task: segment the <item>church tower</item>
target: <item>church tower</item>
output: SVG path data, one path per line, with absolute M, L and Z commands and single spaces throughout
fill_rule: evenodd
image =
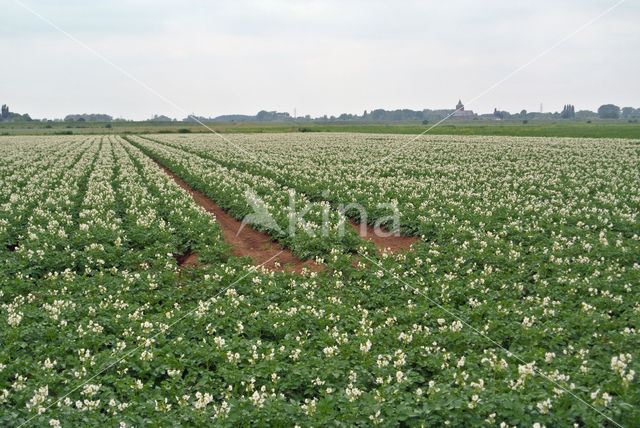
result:
M 473 120 L 475 117 L 474 111 L 470 110 L 465 110 L 464 106 L 461 101 L 460 99 L 456 105 L 456 109 L 450 117 L 453 119 L 469 120 Z

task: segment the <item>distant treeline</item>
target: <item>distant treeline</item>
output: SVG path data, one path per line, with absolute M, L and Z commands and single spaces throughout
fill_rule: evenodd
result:
M 362 115 L 344 113 L 338 116 L 324 116 L 313 118 L 309 115 L 294 117 L 287 112 L 267 111 L 263 110 L 255 115 L 247 115 L 235 114 L 213 117 L 191 116 L 187 117 L 182 121 L 223 122 L 267 122 L 310 121 L 316 122 L 333 121 L 404 121 L 418 120 L 429 122 L 442 120 L 450 116 L 456 110 L 450 109 L 440 109 L 436 110 L 426 109 L 422 110 L 400 109 L 392 110 L 376 109 L 371 111 L 364 111 Z M 561 112 L 548 113 L 530 112 L 522 110 L 518 113 L 512 113 L 495 109 L 492 114 L 474 114 L 473 119 L 488 119 L 492 120 L 513 119 L 566 119 L 575 118 L 579 119 L 612 118 L 640 118 L 640 108 L 627 107 L 621 108 L 612 104 L 603 105 L 595 112 L 588 110 L 582 110 L 576 111 L 574 105 L 566 104 Z
M 207 117 L 190 116 L 183 121 L 196 121 L 243 122 L 273 122 L 302 121 L 315 121 L 319 122 L 328 121 L 397 121 L 420 120 L 441 120 L 454 111 L 453 109 L 433 110 L 426 109 L 422 110 L 399 109 L 395 110 L 376 109 L 369 112 L 365 110 L 362 115 L 344 113 L 338 116 L 322 116 L 313 118 L 309 115 L 294 117 L 287 112 L 267 111 L 263 110 L 254 115 L 244 115 L 238 114 L 224 115 L 211 118 Z
M 322 116 L 313 118 L 309 115 L 295 117 L 286 112 L 268 111 L 262 110 L 255 115 L 231 114 L 214 117 L 190 116 L 181 120 L 187 122 L 281 122 L 303 121 L 316 122 L 343 121 L 421 121 L 425 123 L 440 121 L 451 116 L 456 111 L 452 109 L 425 109 L 421 110 L 401 109 L 392 110 L 376 109 L 369 111 L 365 111 L 360 115 L 356 114 L 344 113 L 337 116 Z M 566 104 L 561 112 L 548 113 L 530 112 L 522 110 L 518 113 L 512 113 L 495 109 L 493 113 L 487 114 L 473 114 L 470 119 L 475 120 L 483 119 L 488 120 L 519 119 L 523 120 L 536 119 L 616 119 L 620 118 L 637 120 L 640 116 L 640 108 L 627 107 L 621 108 L 612 104 L 603 105 L 595 112 L 588 110 L 580 110 L 576 111 L 574 105 Z M 70 114 L 64 117 L 64 122 L 101 122 L 128 121 L 120 118 L 113 119 L 109 114 L 88 114 Z M 10 113 L 8 105 L 3 105 L 0 117 L 0 122 L 21 122 L 34 120 L 27 114 Z M 164 115 L 155 115 L 146 121 L 158 122 L 168 122 L 177 120 Z M 40 121 L 52 121 L 46 119 Z
M 33 119 L 27 114 L 22 114 L 11 112 L 10 113 L 9 108 L 6 104 L 2 104 L 0 111 L 0 122 L 17 122 L 32 121 Z
M 64 121 L 67 122 L 111 122 L 113 119 L 111 115 L 105 114 L 70 114 L 64 117 Z

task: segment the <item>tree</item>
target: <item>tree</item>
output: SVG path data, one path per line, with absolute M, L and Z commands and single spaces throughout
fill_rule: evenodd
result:
M 589 110 L 578 110 L 580 111 L 576 112 L 576 118 L 585 119 L 593 118 L 597 117 L 597 113 L 594 112 Z
M 603 119 L 615 119 L 619 118 L 620 114 L 620 109 L 618 106 L 611 104 L 607 104 L 599 107 L 598 112 L 599 117 Z
M 640 109 L 636 109 L 632 107 L 623 107 L 621 111 L 622 115 L 620 116 L 623 118 L 640 117 Z
M 9 117 L 9 107 L 5 104 L 3 104 L 1 108 L 1 118 L 4 119 L 8 119 Z
M 562 111 L 560 115 L 563 119 L 575 118 L 575 107 L 572 105 L 568 104 L 564 106 Z
M 506 119 L 510 116 L 508 112 L 504 111 L 498 111 L 497 108 L 494 108 L 493 116 L 498 119 Z
M 520 115 L 521 118 L 526 118 L 527 114 L 527 110 L 526 109 L 522 109 L 524 110 L 521 110 Z

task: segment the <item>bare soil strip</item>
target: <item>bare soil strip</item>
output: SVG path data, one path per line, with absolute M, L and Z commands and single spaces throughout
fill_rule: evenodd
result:
M 388 249 L 392 252 L 397 252 L 402 250 L 407 251 L 410 249 L 411 245 L 419 241 L 419 238 L 412 236 L 396 235 L 381 228 L 377 234 L 373 226 L 363 223 L 358 224 L 354 220 L 350 220 L 351 227 L 357 232 L 362 239 L 370 240 L 380 249 Z M 389 235 L 391 236 L 379 236 L 380 234 Z
M 232 254 L 239 257 L 249 256 L 256 265 L 263 265 L 271 270 L 293 272 L 300 273 L 304 267 L 315 272 L 323 268 L 311 260 L 304 261 L 295 256 L 287 249 L 271 239 L 267 234 L 257 231 L 245 225 L 239 233 L 242 223 L 227 213 L 212 200 L 200 192 L 193 189 L 178 176 L 158 162 L 151 159 L 183 189 L 189 193 L 197 203 L 216 216 L 216 221 L 220 224 L 225 241 L 232 245 Z M 372 241 L 380 250 L 387 249 L 393 252 L 409 250 L 412 244 L 420 240 L 416 237 L 390 234 L 390 236 L 379 236 L 374 227 L 367 224 L 358 224 L 351 219 L 350 225 L 362 238 Z M 179 267 L 197 266 L 197 253 L 190 253 L 176 256 Z M 388 231 L 379 230 L 386 235 Z
M 193 199 L 209 212 L 215 215 L 216 221 L 220 224 L 225 241 L 232 245 L 232 254 L 239 257 L 249 256 L 256 265 L 263 265 L 271 270 L 293 272 L 300 273 L 305 266 L 308 270 L 319 271 L 322 267 L 310 260 L 302 261 L 288 250 L 272 240 L 268 235 L 257 231 L 245 225 L 238 234 L 242 223 L 228 214 L 209 198 L 200 192 L 193 189 L 173 172 L 154 160 L 157 165 L 171 177 L 179 186 L 192 195 Z M 197 253 L 175 256 L 180 267 L 197 265 Z

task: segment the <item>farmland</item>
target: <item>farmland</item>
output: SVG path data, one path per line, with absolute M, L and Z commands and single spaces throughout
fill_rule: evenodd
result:
M 141 121 L 85 122 L 63 122 L 43 121 L 0 123 L 0 136 L 11 135 L 97 135 L 196 133 L 210 133 L 209 127 L 219 133 L 282 133 L 315 132 L 405 134 L 417 134 L 428 130 L 429 134 L 462 135 L 507 136 L 571 137 L 578 138 L 640 138 L 640 125 L 636 119 L 595 119 L 565 119 L 561 120 L 545 119 L 530 119 L 525 123 L 521 120 L 511 119 L 498 121 L 485 119 L 448 121 L 433 127 L 438 122 L 432 121 L 424 125 L 420 120 L 386 121 L 347 121 L 335 120 L 325 121 L 253 122 L 205 122 L 206 127 L 194 121 L 181 121 L 163 122 Z
M 283 134 L 194 134 L 19 136 L 0 136 L 0 397 L 0 425 L 127 426 L 223 425 L 322 426 L 326 425 L 439 426 L 634 426 L 640 418 L 640 338 L 640 142 L 631 140 L 432 135 L 426 136 L 314 132 Z M 184 189 L 190 189 L 239 221 L 267 213 L 246 227 L 265 235 L 281 250 L 264 265 L 233 251 L 223 225 Z M 384 249 L 350 225 L 362 223 L 416 238 L 410 249 Z M 179 260 L 190 254 L 198 261 L 186 267 Z M 284 255 L 299 268 L 288 270 Z

